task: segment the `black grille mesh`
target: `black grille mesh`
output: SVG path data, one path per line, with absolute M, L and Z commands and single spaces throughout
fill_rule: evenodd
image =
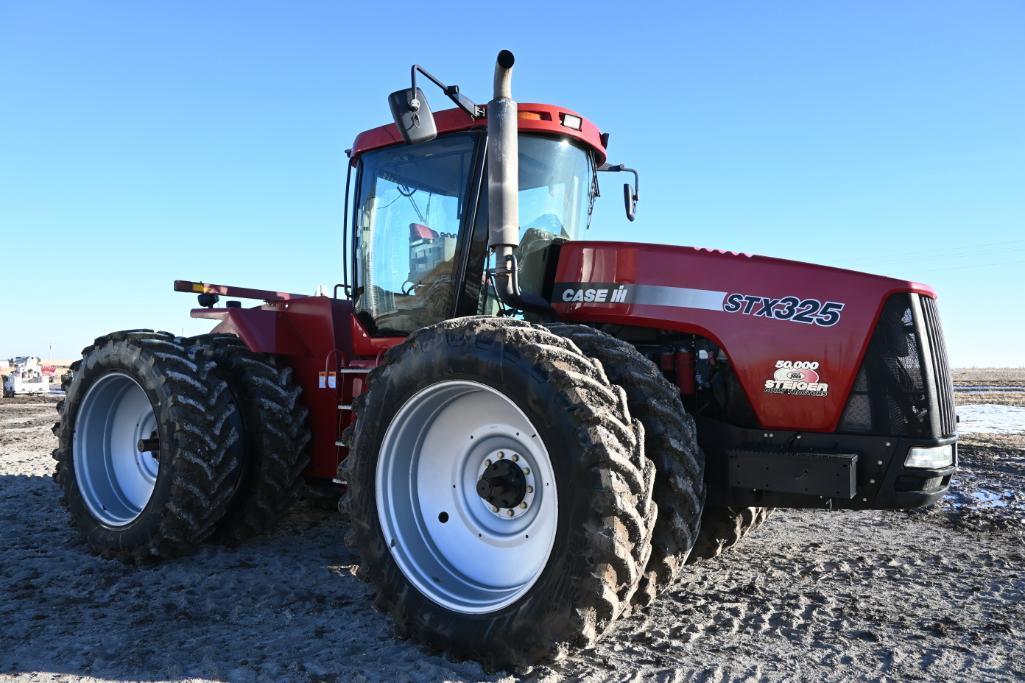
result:
M 944 339 L 937 306 L 934 298 L 922 297 L 922 308 L 926 332 L 930 341 L 930 348 L 932 364 L 934 369 L 940 424 L 943 436 L 953 435 L 956 430 L 956 414 L 954 405 L 952 381 Z
M 911 305 L 910 294 L 897 294 L 888 300 L 881 315 L 839 425 L 839 431 L 899 436 L 930 436 L 928 396 L 923 376 L 921 350 Z

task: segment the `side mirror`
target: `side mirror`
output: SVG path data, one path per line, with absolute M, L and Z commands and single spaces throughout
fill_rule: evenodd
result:
M 636 212 L 636 205 L 639 198 L 629 183 L 624 183 L 624 199 L 626 215 L 629 221 L 632 222 L 635 220 Z
M 394 120 L 406 144 L 416 144 L 431 141 L 437 137 L 437 130 L 434 118 L 423 92 L 420 88 L 408 88 L 391 93 L 388 98 L 389 106 Z
M 634 221 L 636 216 L 636 206 L 639 200 L 639 174 L 635 169 L 629 168 L 621 164 L 613 165 L 605 164 L 595 170 L 603 172 L 625 172 L 632 173 L 634 177 L 634 183 L 632 187 L 629 183 L 624 183 L 624 200 L 626 215 L 629 221 Z

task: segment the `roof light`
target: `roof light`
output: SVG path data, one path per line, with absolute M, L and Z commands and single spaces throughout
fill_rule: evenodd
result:
M 524 111 L 518 111 L 518 118 L 524 120 L 544 120 L 541 114 L 536 112 Z
M 563 126 L 580 131 L 582 126 L 582 121 L 581 117 L 570 114 L 564 113 L 561 116 Z
M 936 469 L 949 466 L 953 464 L 953 448 L 951 444 L 933 447 L 914 447 L 910 448 L 905 463 L 905 467 L 910 467 Z

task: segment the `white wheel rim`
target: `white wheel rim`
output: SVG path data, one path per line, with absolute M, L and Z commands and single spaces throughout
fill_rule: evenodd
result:
M 151 498 L 159 469 L 159 461 L 151 451 L 139 452 L 139 440 L 148 439 L 158 427 L 152 405 L 142 388 L 134 379 L 122 373 L 111 373 L 100 378 L 88 389 L 79 407 L 73 442 L 73 461 L 78 488 L 89 511 L 96 519 L 109 526 L 115 527 L 128 525 L 139 516 Z
M 376 471 L 376 491 L 379 522 L 391 555 L 407 579 L 425 596 L 449 610 L 464 613 L 494 612 L 518 600 L 533 586 L 546 566 L 554 544 L 558 518 L 556 482 L 549 455 L 540 436 L 522 411 L 507 397 L 487 385 L 469 381 L 447 381 L 431 385 L 410 398 L 398 411 L 384 435 Z M 486 461 L 500 456 L 513 457 L 533 489 L 515 508 L 496 510 L 478 495 L 476 486 Z

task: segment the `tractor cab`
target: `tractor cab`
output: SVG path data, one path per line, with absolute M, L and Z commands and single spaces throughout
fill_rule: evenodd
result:
M 485 287 L 488 231 L 487 191 L 482 172 L 485 163 L 486 136 L 482 126 L 445 133 L 430 141 L 415 145 L 394 144 L 354 154 L 356 178 L 355 208 L 352 218 L 356 308 L 363 322 L 377 335 L 401 335 L 457 315 L 492 312 L 498 303 Z M 577 237 L 587 228 L 598 189 L 596 171 L 604 159 L 604 150 L 576 137 L 526 129 L 519 134 L 519 203 L 521 219 L 514 254 L 520 267 L 519 278 L 522 290 L 541 296 L 554 246 Z M 543 121 L 539 112 L 525 111 L 523 121 Z

